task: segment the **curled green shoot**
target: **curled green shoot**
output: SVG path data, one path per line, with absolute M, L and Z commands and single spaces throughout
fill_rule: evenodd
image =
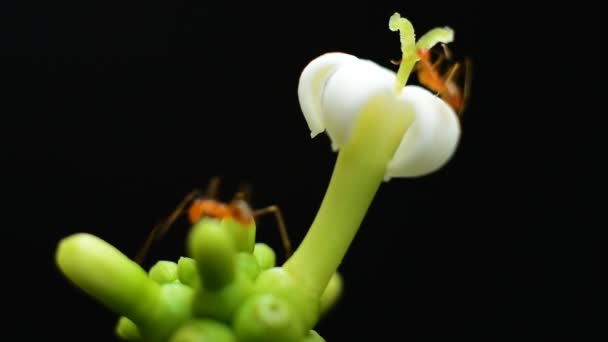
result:
M 397 75 L 396 89 L 399 91 L 406 85 L 410 74 L 417 60 L 415 48 L 416 44 L 415 39 L 415 32 L 412 24 L 408 19 L 401 17 L 399 13 L 394 13 L 389 20 L 389 29 L 392 31 L 399 31 L 401 46 L 402 57 Z
M 417 41 L 415 45 L 416 49 L 430 49 L 437 44 L 441 43 L 446 44 L 451 43 L 454 39 L 454 32 L 451 28 L 447 27 L 441 28 L 435 28 L 431 30 L 426 33 Z

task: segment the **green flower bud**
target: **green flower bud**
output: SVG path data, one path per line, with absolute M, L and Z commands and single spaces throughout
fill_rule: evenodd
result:
M 126 317 L 122 316 L 119 320 L 115 329 L 115 332 L 119 338 L 128 341 L 141 341 L 141 336 L 137 327 L 133 322 Z
M 190 286 L 194 288 L 199 286 L 199 281 L 200 279 L 198 275 L 196 263 L 194 259 L 186 257 L 180 257 L 177 265 L 178 279 L 181 283 Z
M 148 272 L 150 279 L 151 279 L 160 284 L 172 283 L 178 280 L 177 264 L 173 262 L 169 261 L 158 261 Z
M 289 302 L 292 307 L 298 312 L 298 317 L 302 320 L 304 328 L 307 330 L 311 329 L 316 323 L 319 317 L 320 302 L 315 293 L 302 289 L 292 276 L 287 271 L 280 267 L 275 267 L 262 272 L 258 277 L 255 284 L 255 294 L 272 294 Z
M 256 258 L 252 254 L 244 252 L 237 253 L 237 264 L 238 272 L 242 273 L 249 277 L 253 282 L 257 278 L 261 271 L 260 267 Z
M 230 328 L 224 324 L 212 320 L 202 319 L 195 320 L 191 320 L 178 329 L 168 342 L 237 342 L 237 340 Z
M 304 342 L 325 342 L 325 339 L 319 335 L 316 331 L 312 330 L 310 330 L 308 335 L 301 341 Z
M 248 276 L 243 273 L 238 273 L 233 282 L 218 290 L 209 290 L 204 287 L 199 288 L 195 295 L 194 304 L 193 308 L 195 316 L 202 317 L 207 317 L 219 320 L 228 323 L 232 318 L 234 312 L 243 302 L 246 298 L 252 294 L 254 289 L 252 280 Z
M 150 319 L 142 323 L 137 322 L 141 334 L 144 340 L 149 341 L 166 341 L 172 335 L 174 331 L 184 323 L 192 318 L 192 305 L 194 292 L 191 287 L 177 282 L 173 283 L 167 284 L 161 286 L 161 292 L 157 301 L 148 303 L 147 307 L 149 311 Z
M 251 297 L 245 302 L 235 315 L 234 325 L 234 329 L 239 341 L 246 342 L 296 342 L 300 341 L 306 332 L 296 311 L 289 302 L 279 297 L 272 294 L 265 294 Z
M 231 235 L 234 240 L 237 250 L 241 252 L 245 252 L 252 253 L 254 248 L 256 233 L 256 227 L 252 220 L 252 225 L 246 226 L 235 220 L 230 218 L 220 221 L 225 230 Z
M 276 255 L 272 248 L 267 245 L 263 243 L 256 243 L 254 248 L 253 253 L 259 265 L 262 270 L 266 270 L 271 268 L 275 266 L 276 260 Z
M 233 281 L 235 273 L 235 257 L 237 250 L 232 237 L 216 219 L 204 218 L 193 226 L 188 238 L 188 249 L 191 256 L 195 259 L 201 281 L 204 286 L 210 290 L 217 290 L 227 285 Z

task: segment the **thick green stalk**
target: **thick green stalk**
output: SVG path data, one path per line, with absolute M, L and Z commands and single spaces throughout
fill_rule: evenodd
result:
M 411 113 L 398 112 L 394 93 L 386 93 L 371 99 L 361 113 L 351 137 L 346 145 L 341 148 L 328 189 L 315 219 L 306 236 L 291 258 L 284 264 L 284 268 L 306 289 L 318 298 L 339 266 L 357 232 L 364 217 L 383 179 L 387 164 L 392 157 L 413 117 Z
M 132 261 L 118 250 L 103 240 L 90 234 L 78 233 L 65 238 L 60 242 L 56 252 L 56 262 L 63 274 L 82 290 L 119 315 L 125 316 L 137 323 L 144 323 L 153 319 L 161 292 L 161 286 L 150 279 L 147 274 L 139 265 Z

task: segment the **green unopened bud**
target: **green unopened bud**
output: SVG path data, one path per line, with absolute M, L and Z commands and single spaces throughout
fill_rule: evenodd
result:
M 193 308 L 195 316 L 204 317 L 208 317 L 228 323 L 231 319 L 233 314 L 245 299 L 253 293 L 253 281 L 246 275 L 239 272 L 230 284 L 218 290 L 209 290 L 204 287 L 200 288 L 196 293 L 194 306 Z
M 266 270 L 271 268 L 275 266 L 276 260 L 276 255 L 272 248 L 267 245 L 263 243 L 256 243 L 254 249 L 253 254 L 257 260 L 259 265 L 262 270 Z
M 200 278 L 199 279 L 196 266 L 196 262 L 194 259 L 186 257 L 180 257 L 177 266 L 178 278 L 180 282 L 186 285 L 193 287 L 193 288 L 198 286 Z
M 234 328 L 239 341 L 246 342 L 299 342 L 305 334 L 305 330 L 297 313 L 292 307 L 289 302 L 281 298 L 271 294 L 253 296 L 246 301 L 236 314 L 234 322 Z
M 320 306 L 319 299 L 314 292 L 304 290 L 300 283 L 295 281 L 295 278 L 284 269 L 280 267 L 276 267 L 262 272 L 258 277 L 255 284 L 255 294 L 273 294 L 280 298 L 287 300 L 290 304 L 298 313 L 298 317 L 302 320 L 304 328 L 308 330 L 312 328 L 316 323 L 319 317 L 319 310 Z
M 252 254 L 244 252 L 237 253 L 237 265 L 238 271 L 244 274 L 248 277 L 253 281 L 257 278 L 261 271 L 260 267 L 257 260 Z
M 312 330 L 310 330 L 308 335 L 301 341 L 304 342 L 326 342 L 324 338 L 319 335 L 316 331 Z
M 116 327 L 115 331 L 118 337 L 126 341 L 141 341 L 141 336 L 137 327 L 133 322 L 126 317 L 122 316 L 119 320 Z
M 172 342 L 236 342 L 237 340 L 230 328 L 224 324 L 212 320 L 202 319 L 194 320 L 188 322 L 178 329 L 169 341 Z
M 234 241 L 236 247 L 239 252 L 245 252 L 252 253 L 254 247 L 256 234 L 256 227 L 254 221 L 249 225 L 244 225 L 240 222 L 233 219 L 229 218 L 221 221 L 221 223 L 225 230 L 230 234 Z
M 231 235 L 223 228 L 218 220 L 205 218 L 193 226 L 188 238 L 188 249 L 191 256 L 195 259 L 201 281 L 204 287 L 210 290 L 217 290 L 227 285 L 233 281 L 235 273 L 235 257 L 237 250 Z
M 161 285 L 161 291 L 160 296 L 153 306 L 149 306 L 151 319 L 144 323 L 137 322 L 140 333 L 145 341 L 166 341 L 173 333 L 180 326 L 192 318 L 192 307 L 194 291 L 191 287 L 177 282 Z
M 173 262 L 169 261 L 158 261 L 149 271 L 149 278 L 160 284 L 172 283 L 178 280 L 177 264 Z

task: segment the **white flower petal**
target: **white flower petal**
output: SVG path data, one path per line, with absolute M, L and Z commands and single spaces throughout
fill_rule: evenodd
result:
M 451 107 L 442 100 L 425 89 L 417 86 L 406 86 L 401 93 L 399 100 L 412 105 L 416 114 L 414 121 L 407 131 L 393 158 L 388 165 L 385 180 L 395 177 L 419 177 L 435 171 L 445 165 L 455 152 L 461 133 L 459 119 Z
M 395 73 L 367 60 L 356 59 L 341 65 L 327 80 L 323 91 L 322 104 L 323 121 L 328 134 L 332 141 L 332 149 L 337 150 L 348 141 L 362 108 L 374 97 L 381 95 L 390 98 L 396 98 L 395 83 Z
M 343 64 L 357 59 L 356 57 L 343 53 L 335 52 L 333 53 L 327 53 L 311 61 L 304 69 L 299 79 L 298 92 L 299 102 L 306 121 L 311 131 L 311 137 L 314 137 L 325 130 L 325 127 L 321 110 L 321 106 L 323 91 L 326 81 L 333 73 L 337 68 Z

